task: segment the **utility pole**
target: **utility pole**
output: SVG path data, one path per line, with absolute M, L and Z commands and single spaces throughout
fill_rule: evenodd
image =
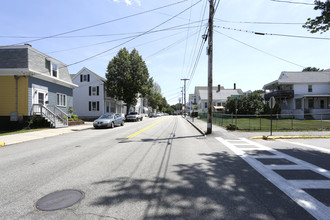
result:
M 208 108 L 207 127 L 207 134 L 211 134 L 212 132 L 212 121 L 213 117 L 212 110 L 213 102 L 212 104 L 213 99 L 212 92 L 213 80 L 212 76 L 213 72 L 213 26 L 214 8 L 214 4 L 213 0 L 208 0 L 210 1 L 209 18 L 208 40 Z
M 190 79 L 183 78 L 185 79 L 180 79 L 184 81 L 184 98 L 183 96 L 184 100 L 184 105 L 187 105 L 186 104 L 186 81 Z M 184 114 L 186 111 L 186 106 L 185 106 L 184 110 Z

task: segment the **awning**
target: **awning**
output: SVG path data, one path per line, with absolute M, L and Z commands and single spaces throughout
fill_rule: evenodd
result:
M 226 108 L 223 106 L 214 106 L 213 105 L 214 109 L 218 110 L 222 110 Z

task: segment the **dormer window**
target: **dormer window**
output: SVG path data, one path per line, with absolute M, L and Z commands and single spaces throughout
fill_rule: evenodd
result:
M 58 65 L 56 64 L 51 62 L 51 75 L 56 78 L 58 78 Z

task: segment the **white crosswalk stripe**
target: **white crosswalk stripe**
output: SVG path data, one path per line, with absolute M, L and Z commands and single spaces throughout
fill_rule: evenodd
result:
M 237 140 L 228 140 L 218 137 L 216 139 L 227 147 L 244 160 L 267 179 L 313 216 L 318 219 L 329 219 L 330 213 L 330 207 L 328 207 L 302 189 L 330 189 L 330 174 L 328 170 L 319 167 L 283 153 L 268 147 L 244 138 Z M 329 180 L 288 180 L 278 174 L 275 170 L 281 171 L 290 170 L 290 171 L 295 170 L 298 172 L 300 170 L 305 170 L 314 172 L 320 175 L 325 179 L 329 179 Z M 284 160 L 291 164 L 264 164 L 259 160 Z M 249 151 L 257 152 L 266 151 L 270 155 L 253 155 L 249 154 Z M 252 147 L 244 147 L 246 146 L 254 146 Z

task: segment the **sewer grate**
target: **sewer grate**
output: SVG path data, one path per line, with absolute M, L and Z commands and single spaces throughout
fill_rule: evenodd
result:
M 64 190 L 60 191 L 54 192 L 43 197 L 37 201 L 36 206 L 37 209 L 43 211 L 53 211 L 66 208 L 71 206 L 77 203 L 78 202 L 84 197 L 84 193 L 78 190 Z

